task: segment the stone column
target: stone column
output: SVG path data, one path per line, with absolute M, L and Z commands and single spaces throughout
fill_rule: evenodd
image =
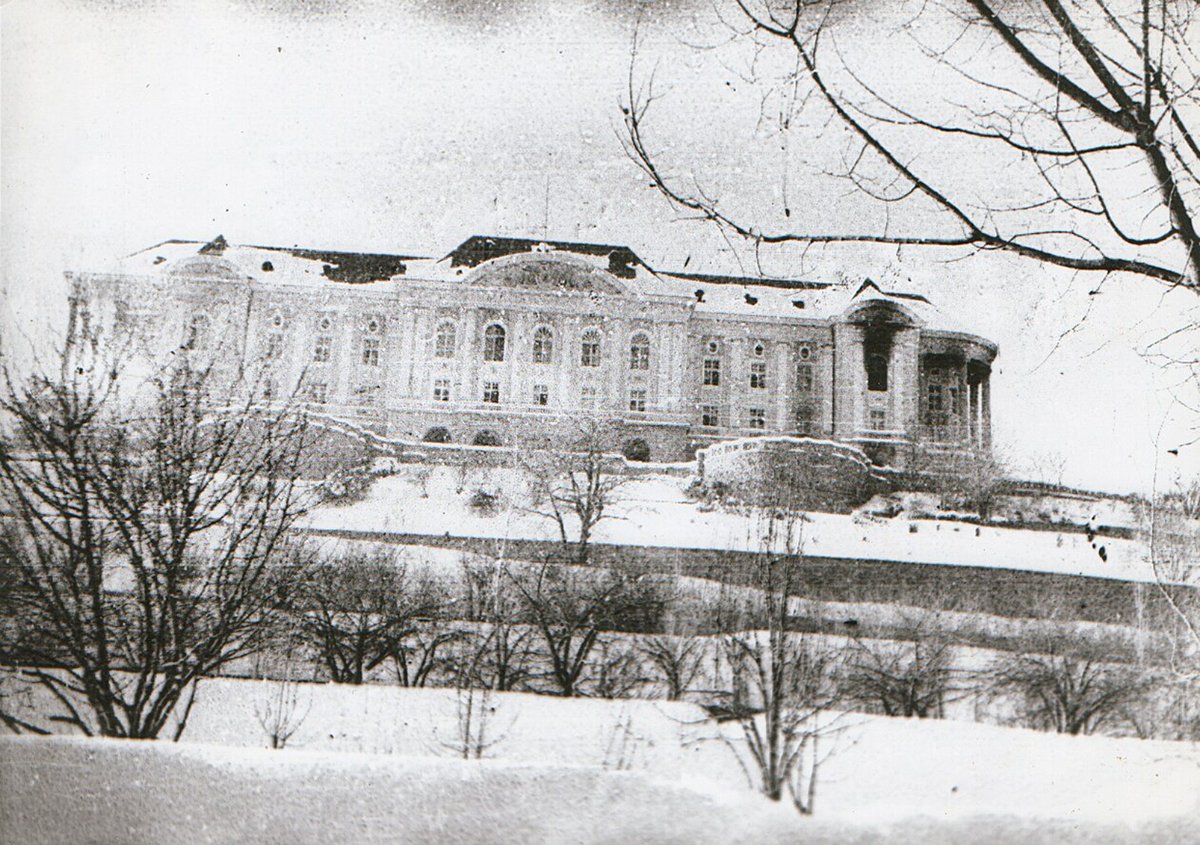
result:
M 863 362 L 863 340 L 861 328 L 853 325 L 840 323 L 833 327 L 836 364 L 834 368 L 832 388 L 835 400 L 835 417 L 833 421 L 833 437 L 846 440 L 856 435 L 862 426 L 865 383 L 865 372 Z

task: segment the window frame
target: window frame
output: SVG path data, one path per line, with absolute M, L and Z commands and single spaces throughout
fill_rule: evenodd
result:
M 751 389 L 766 389 L 767 385 L 767 365 L 765 361 L 753 361 L 750 365 L 750 374 L 749 385 Z
M 434 359 L 449 360 L 455 358 L 457 346 L 457 326 L 452 320 L 442 320 L 435 329 L 434 348 Z
M 379 367 L 380 365 L 382 345 L 381 340 L 376 336 L 362 337 L 360 361 L 362 366 Z
M 483 335 L 483 362 L 488 363 L 501 363 L 505 361 L 507 332 L 503 324 L 492 322 L 485 327 Z
M 547 326 L 539 326 L 534 330 L 531 352 L 532 363 L 540 365 L 548 365 L 553 363 L 554 339 L 553 330 Z
M 602 348 L 602 337 L 600 331 L 594 328 L 590 328 L 581 333 L 580 344 L 580 366 L 587 368 L 599 368 L 603 359 Z
M 630 338 L 630 371 L 649 371 L 651 364 L 651 348 L 649 335 L 644 332 L 637 332 Z
M 721 374 L 721 359 L 707 357 L 703 359 L 702 368 L 702 386 L 719 387 Z

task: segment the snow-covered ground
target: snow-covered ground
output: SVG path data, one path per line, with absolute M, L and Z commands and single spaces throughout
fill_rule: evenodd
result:
M 812 555 L 1016 569 L 1132 580 L 1153 580 L 1143 544 L 1133 540 L 1100 536 L 1091 543 L 1084 534 L 964 524 L 900 516 L 889 519 L 871 516 L 812 513 L 805 528 L 803 550 Z M 351 504 L 322 506 L 309 515 L 307 525 L 319 528 L 477 537 L 556 540 L 558 534 L 553 522 L 528 510 L 527 482 L 520 472 L 508 468 L 401 465 L 393 475 L 377 479 L 362 500 Z M 756 520 L 744 514 L 703 505 L 686 497 L 688 479 L 664 475 L 631 478 L 620 490 L 618 501 L 593 533 L 594 542 L 688 549 L 760 550 Z M 487 513 L 470 505 L 472 496 L 480 490 L 499 496 L 501 507 Z
M 757 797 L 720 733 L 737 740 L 736 725 L 720 728 L 693 705 L 667 702 L 560 699 L 523 694 L 497 694 L 491 699 L 489 760 L 458 761 L 458 702 L 454 690 L 413 690 L 377 686 L 301 685 L 296 700 L 303 722 L 285 750 L 270 752 L 258 717 L 277 688 L 271 681 L 205 680 L 183 743 L 126 743 L 68 739 L 0 739 L 0 840 L 30 842 L 310 841 L 497 842 L 930 842 L 1010 843 L 1200 842 L 1200 748 L 1193 744 L 1056 735 L 968 723 L 847 716 L 835 752 L 822 770 L 815 821 Z

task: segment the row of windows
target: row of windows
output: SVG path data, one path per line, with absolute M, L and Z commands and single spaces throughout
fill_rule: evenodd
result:
M 815 387 L 815 378 L 812 363 L 799 363 L 796 369 L 796 388 L 799 393 L 811 393 Z M 702 365 L 702 385 L 707 386 L 721 386 L 721 360 L 717 358 L 705 358 Z M 751 362 L 749 373 L 749 385 L 751 389 L 766 389 L 768 385 L 767 366 L 765 362 Z
M 503 362 L 506 357 L 507 333 L 503 327 L 493 324 L 485 328 L 482 356 L 485 362 Z M 580 365 L 584 367 L 599 367 L 602 361 L 602 342 L 599 332 L 589 330 L 583 334 L 580 345 Z M 650 367 L 650 341 L 646 334 L 636 334 L 631 341 L 629 351 L 629 369 L 637 371 L 648 371 Z M 532 349 L 532 361 L 536 364 L 548 364 L 553 362 L 553 336 L 549 329 L 541 328 L 535 332 Z M 453 324 L 446 323 L 439 327 L 435 342 L 435 358 L 452 359 L 455 353 L 456 336 Z M 362 338 L 361 364 L 369 366 L 379 366 L 381 342 L 377 337 Z M 312 348 L 313 363 L 327 363 L 331 359 L 333 339 L 331 335 L 323 334 L 315 338 Z M 277 360 L 282 355 L 284 340 L 283 332 L 269 332 L 264 357 Z M 185 344 L 185 348 L 196 346 L 194 330 Z
M 640 388 L 630 390 L 628 407 L 631 412 L 645 412 L 647 407 L 647 390 Z M 452 399 L 450 379 L 436 379 L 433 384 L 433 401 L 448 402 Z M 482 402 L 490 404 L 500 404 L 500 383 L 493 381 L 484 381 L 482 392 Z M 549 406 L 550 386 L 543 384 L 535 384 L 532 388 L 532 404 L 536 406 Z M 580 403 L 583 408 L 596 408 L 597 391 L 594 386 L 586 385 L 581 388 Z M 325 385 L 321 385 L 321 398 L 312 400 L 325 403 Z
M 747 427 L 754 430 L 766 430 L 767 409 L 759 407 L 748 407 L 745 418 Z M 719 405 L 702 405 L 700 409 L 701 426 L 715 428 L 722 426 Z M 312 382 L 307 385 L 307 394 L 310 401 L 317 404 L 326 404 L 329 400 L 328 384 L 321 382 Z M 647 393 L 645 389 L 636 388 L 629 391 L 628 410 L 635 413 L 645 412 L 647 407 Z M 499 404 L 501 399 L 500 383 L 495 381 L 485 381 L 482 386 L 482 402 L 488 404 Z M 436 379 L 433 386 L 434 401 L 447 402 L 451 401 L 451 384 L 449 379 Z M 596 408 L 597 392 L 595 386 L 582 386 L 579 404 L 585 409 Z M 549 386 L 537 383 L 532 389 L 532 403 L 536 406 L 547 406 L 549 402 Z M 884 411 L 872 410 L 870 417 L 870 430 L 883 431 L 886 427 L 886 416 Z M 803 407 L 797 410 L 797 427 L 806 430 L 811 427 L 811 409 Z M 356 392 L 356 400 L 362 404 L 372 404 L 376 391 L 365 389 Z

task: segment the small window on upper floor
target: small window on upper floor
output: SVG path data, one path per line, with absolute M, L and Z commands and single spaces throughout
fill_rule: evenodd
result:
M 753 357 L 761 358 L 765 356 L 765 345 L 761 342 L 756 342 L 752 348 Z
M 646 411 L 646 399 L 647 393 L 646 389 L 636 388 L 630 390 L 629 407 L 629 411 L 641 413 Z
M 765 362 L 752 362 L 750 366 L 750 387 L 753 389 L 765 389 L 767 386 L 767 368 Z
M 717 405 L 703 405 L 701 408 L 701 425 L 705 427 L 719 427 L 719 410 Z
M 813 392 L 815 386 L 814 373 L 812 364 L 806 363 L 801 363 L 797 365 L 796 376 L 796 385 L 798 393 L 809 393 Z
M 314 341 L 312 350 L 313 354 L 312 359 L 314 363 L 327 363 L 331 358 L 332 339 L 330 335 L 318 335 Z
M 720 386 L 720 359 L 704 359 L 703 366 L 703 375 L 702 384 L 706 386 Z
M 380 362 L 380 351 L 381 345 L 379 339 L 367 337 L 363 339 L 362 344 L 361 363 L 366 366 L 378 367 Z
M 186 350 L 202 350 L 207 348 L 210 336 L 210 323 L 208 317 L 204 315 L 195 315 L 189 322 L 186 328 L 182 348 Z
M 761 430 L 766 428 L 766 418 L 765 409 L 761 408 L 749 408 L 748 413 L 748 424 L 751 429 Z
M 268 334 L 265 351 L 265 356 L 267 359 L 274 360 L 282 356 L 284 341 L 284 337 L 282 332 L 275 331 Z

